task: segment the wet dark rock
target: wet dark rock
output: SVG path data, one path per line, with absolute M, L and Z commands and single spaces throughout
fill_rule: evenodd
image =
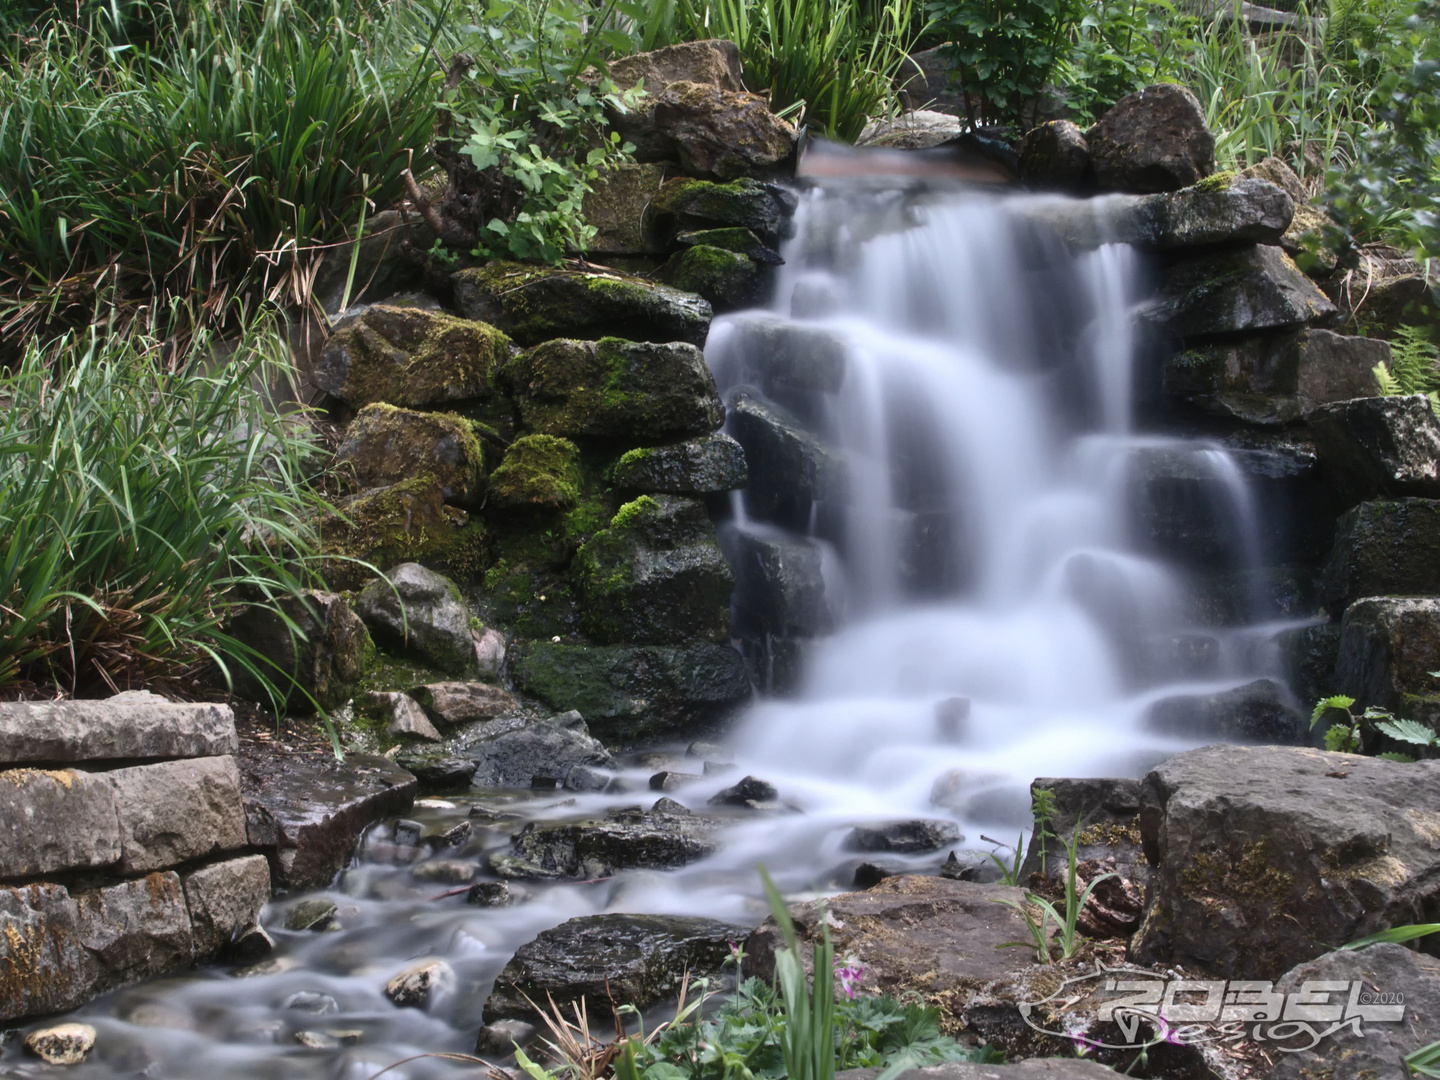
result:
M 1145 317 L 1175 336 L 1190 338 L 1279 330 L 1332 319 L 1337 313 L 1335 306 L 1278 246 L 1257 245 L 1218 250 L 1171 263 L 1162 270 L 1155 300 L 1148 308 Z
M 1031 129 L 1022 140 L 1017 151 L 1020 179 L 1027 186 L 1038 190 L 1082 193 L 1093 187 L 1095 180 L 1094 166 L 1084 132 L 1069 120 L 1052 120 Z
M 411 1007 L 425 1009 L 440 990 L 454 983 L 454 975 L 448 964 L 441 960 L 418 960 L 391 978 L 384 987 L 385 996 L 399 1008 Z
M 896 822 L 881 826 L 854 828 L 847 837 L 844 845 L 851 850 L 870 852 L 887 852 L 905 854 L 921 853 L 936 850 L 949 844 L 961 842 L 963 838 L 953 822 L 940 820 L 922 819 L 910 821 Z
M 1348 1005 L 1348 991 L 1354 982 L 1404 1000 L 1401 1006 L 1371 1006 L 1368 1017 L 1362 1022 L 1363 1036 L 1346 1025 L 1311 1049 L 1281 1055 L 1266 1080 L 1307 1080 L 1331 1077 L 1380 1077 L 1392 1074 L 1404 1056 L 1440 1037 L 1440 960 L 1397 944 L 1376 944 L 1360 950 L 1329 952 L 1292 970 L 1276 982 L 1275 992 L 1292 996 L 1313 985 L 1345 987 L 1324 995 L 1338 1007 Z
M 725 184 L 679 176 L 665 184 L 651 202 L 649 224 L 650 232 L 669 246 L 679 233 L 719 228 L 747 228 L 769 247 L 775 249 L 792 232 L 790 220 L 798 204 L 798 196 L 782 187 L 750 179 L 737 179 Z
M 423 825 L 416 821 L 405 819 L 395 821 L 392 830 L 392 838 L 395 844 L 402 847 L 418 847 L 424 831 Z
M 281 1003 L 281 1008 L 319 1015 L 325 1015 L 339 1012 L 340 1006 L 333 996 L 313 991 L 297 991 L 284 999 Z
M 477 1038 L 475 1053 L 483 1055 L 505 1056 L 513 1053 L 517 1047 L 525 1048 L 539 1036 L 537 1027 L 519 1020 L 501 1020 L 492 1024 L 488 1024 L 482 1028 Z
M 416 881 L 452 885 L 468 885 L 476 875 L 478 868 L 474 863 L 455 859 L 438 859 L 419 863 L 411 871 L 412 876 Z
M 1307 329 L 1188 348 L 1175 353 L 1165 364 L 1162 389 L 1167 397 L 1184 401 L 1206 413 L 1251 424 L 1274 425 L 1293 423 L 1321 406 L 1371 394 L 1374 387 L 1373 367 L 1390 361 L 1390 345 L 1377 339 L 1345 336 L 1321 329 Z
M 493 373 L 510 356 L 511 344 L 505 334 L 488 324 L 416 308 L 377 305 L 367 308 L 359 318 L 337 330 L 323 350 L 310 376 L 315 385 L 354 408 L 377 402 L 414 409 L 485 398 L 491 394 Z
M 817 502 L 845 502 L 847 486 L 844 466 L 838 454 L 828 448 L 779 407 L 741 391 L 730 403 L 729 431 L 743 447 L 751 476 L 745 495 L 750 513 L 756 518 L 801 529 L 809 526 L 811 507 Z
M 674 242 L 683 247 L 694 247 L 703 246 L 715 248 L 745 256 L 758 266 L 770 266 L 783 265 L 783 260 L 778 253 L 763 243 L 750 229 L 742 227 L 719 228 L 695 230 L 678 233 Z
M 625 453 L 615 465 L 613 481 L 616 488 L 630 491 L 687 495 L 712 494 L 742 488 L 747 484 L 748 474 L 743 449 L 731 436 L 719 432 L 678 444 L 638 448 Z
M 1285 680 L 1302 704 L 1312 703 L 1332 694 L 1336 685 L 1334 675 L 1339 650 L 1340 626 L 1338 621 L 1284 630 L 1276 638 Z
M 363 589 L 356 601 L 357 612 L 382 643 L 448 672 L 463 673 L 474 668 L 476 636 L 469 610 L 454 581 L 417 563 L 404 563 L 388 572 L 389 584 L 382 580 L 373 581 Z
M 604 914 L 578 917 L 545 932 L 518 949 L 499 977 L 483 1011 L 486 1025 L 510 1018 L 534 1022 L 539 1019 L 527 1000 L 545 1002 L 550 995 L 562 1009 L 583 1000 L 588 1015 L 607 1016 L 613 999 L 644 1009 L 679 993 L 684 980 L 716 974 L 731 954 L 731 943 L 743 936 L 745 929 L 707 919 L 656 915 Z
M 746 776 L 736 784 L 719 792 L 709 800 L 709 805 L 743 807 L 752 809 L 775 803 L 779 796 L 776 788 L 768 782 L 752 776 Z
M 1440 856 L 1434 843 L 1440 823 L 1440 760 L 1405 764 L 1303 748 L 1214 746 L 1179 754 L 1154 769 L 1143 782 L 1140 824 L 1146 856 L 1153 867 L 1149 907 L 1130 952 L 1138 963 L 1175 963 L 1216 978 L 1268 978 L 1354 939 L 1390 926 L 1420 921 L 1440 900 Z
M 742 656 L 728 645 L 696 641 L 679 646 L 586 646 L 537 642 L 514 649 L 513 672 L 517 688 L 556 708 L 574 708 L 582 711 L 592 731 L 609 742 L 634 742 L 668 732 L 682 731 L 715 721 L 751 696 L 751 687 Z
M 1214 739 L 1227 741 L 1290 744 L 1304 743 L 1307 739 L 1308 719 L 1291 705 L 1288 694 L 1273 680 L 1261 679 L 1240 687 L 1214 694 L 1181 694 L 1162 699 L 1150 707 L 1143 722 L 1147 730 L 1188 739 Z
M 728 554 L 736 576 L 734 601 L 744 631 L 779 637 L 811 637 L 830 633 L 834 624 L 825 589 L 822 551 L 817 543 L 807 539 L 763 536 L 747 532 L 737 532 L 727 539 Z
M 473 826 L 469 820 L 464 820 L 451 827 L 440 834 L 439 839 L 441 844 L 453 847 L 461 845 L 469 839 L 473 831 Z
M 484 453 L 471 423 L 458 416 L 414 411 L 377 403 L 363 407 L 346 429 L 345 439 L 336 452 L 336 463 L 364 489 L 387 486 L 420 474 L 434 477 L 447 501 L 466 506 L 478 505 L 484 493 Z
M 651 776 L 649 780 L 649 789 L 653 791 L 676 791 L 704 778 L 700 775 L 682 773 L 670 771 L 662 771 Z
M 552 339 L 518 356 L 505 368 L 502 377 L 513 392 L 525 423 L 541 433 L 570 437 L 592 436 L 618 440 L 633 446 L 708 434 L 723 423 L 724 411 L 713 377 L 699 348 L 683 340 L 656 344 L 622 340 L 618 337 L 593 340 Z
M 1051 792 L 1054 811 L 1047 830 L 1028 844 L 1021 871 L 1021 880 L 1029 880 L 1030 875 L 1043 870 L 1054 879 L 1066 873 L 1068 856 L 1064 844 L 1077 838 L 1077 860 L 1083 862 L 1113 858 L 1116 863 L 1115 870 L 1128 878 L 1144 879 L 1138 814 L 1141 808 L 1141 781 L 1129 779 L 1090 778 L 1085 779 L 1038 778 L 1030 786 L 1031 801 L 1042 790 Z
M 375 649 L 369 632 L 348 602 L 337 593 L 305 592 L 299 598 L 283 597 L 273 606 L 252 606 L 244 609 L 231 620 L 229 633 L 258 654 L 257 663 L 266 672 L 272 683 L 285 695 L 284 703 L 298 708 L 310 704 L 305 695 L 325 709 L 339 707 L 353 694 Z M 236 693 L 253 701 L 269 701 L 265 688 L 241 665 L 231 665 Z M 117 759 L 133 756 L 117 752 Z
M 468 318 L 485 320 L 512 335 L 520 345 L 529 347 L 556 338 L 597 339 L 608 336 L 659 343 L 682 342 L 703 346 L 712 316 L 710 305 L 702 298 L 643 279 L 611 272 L 585 272 L 494 261 L 482 267 L 459 271 L 453 276 L 456 304 Z
M 609 525 L 580 548 L 575 557 L 576 579 L 579 588 L 581 623 L 587 634 L 602 645 L 629 643 L 667 644 L 693 637 L 722 643 L 729 638 L 729 604 L 734 578 L 718 544 L 715 529 L 702 502 L 670 495 L 644 496 L 621 507 Z
M 731 327 L 734 354 L 746 360 L 742 378 L 757 383 L 770 397 L 798 407 L 816 394 L 835 394 L 843 387 L 848 369 L 848 345 L 843 335 L 831 329 L 777 318 L 767 315 L 754 315 L 734 322 Z
M 284 924 L 285 929 L 292 931 L 321 931 L 329 929 L 334 923 L 337 907 L 336 902 L 320 899 L 312 899 L 299 902 L 287 912 Z
M 466 895 L 466 904 L 484 907 L 496 907 L 507 906 L 514 901 L 507 881 L 495 881 L 479 882 L 471 886 Z
M 794 154 L 798 133 L 793 124 L 772 114 L 767 97 L 745 92 L 726 91 L 704 83 L 674 82 L 655 97 L 654 118 L 656 134 L 670 141 L 684 171 L 691 175 L 725 181 L 743 177 L 765 177 L 782 175 Z
M 969 721 L 971 712 L 971 702 L 969 698 L 961 697 L 950 697 L 942 700 L 936 704 L 935 713 L 937 732 L 943 741 L 952 743 L 963 741 L 968 732 Z
M 689 808 L 673 799 L 666 797 L 661 797 L 651 808 L 651 813 L 658 814 L 687 816 L 693 813 Z
M 1322 464 L 1334 475 L 1350 498 L 1363 499 L 1379 496 L 1440 496 L 1440 423 L 1424 394 L 1404 397 L 1365 397 L 1326 405 L 1312 412 L 1307 418 Z
M 896 872 L 882 867 L 873 863 L 865 862 L 858 865 L 855 869 L 853 877 L 853 883 L 856 888 L 865 889 L 872 887 L 887 878 L 895 876 Z
M 394 757 L 396 764 L 415 775 L 421 792 L 449 792 L 463 789 L 469 786 L 473 775 L 478 767 L 478 762 L 473 759 L 453 755 L 445 751 L 427 751 L 422 749 L 398 752 Z
M 764 265 L 758 264 L 746 255 L 715 246 L 701 244 L 687 247 L 673 255 L 656 273 L 657 280 L 682 290 L 698 294 L 708 301 L 717 314 L 758 306 L 766 300 L 770 291 L 772 276 Z
M 717 851 L 721 844 L 715 820 L 692 815 L 648 814 L 641 812 L 617 818 L 569 823 L 538 824 L 512 836 L 511 852 L 491 855 L 491 869 L 504 878 L 591 879 L 608 877 L 623 869 L 670 869 L 692 863 Z
M 1261 178 L 1236 179 L 1224 185 L 1202 184 L 1171 193 L 1148 196 L 1135 203 L 1133 233 L 1124 238 L 1144 250 L 1162 252 L 1219 245 L 1247 244 L 1276 244 L 1283 237 L 1294 216 L 1294 202 L 1282 188 Z
M 1156 84 L 1122 98 L 1085 134 L 1099 187 L 1104 190 L 1146 193 L 1176 190 L 1193 185 L 1215 171 L 1215 139 L 1208 129 L 1200 102 L 1188 88 L 1172 84 Z
M 1336 615 L 1358 598 L 1382 595 L 1440 595 L 1440 501 L 1412 498 L 1362 503 L 1349 510 L 1337 521 L 1334 544 L 1322 576 L 1321 594 L 1328 608 Z
M 296 758 L 287 763 L 286 771 L 259 779 L 246 774 L 242 781 L 250 844 L 266 852 L 276 887 L 292 889 L 315 888 L 327 886 L 350 858 L 361 832 L 372 823 L 408 811 L 416 793 L 416 781 L 412 775 L 384 757 L 350 753 L 344 763 Z
M 479 761 L 471 781 L 474 787 L 532 787 L 538 779 L 569 790 L 594 790 L 595 769 L 614 769 L 615 762 L 600 741 L 592 736 L 580 713 L 573 711 L 547 720 L 530 722 L 522 719 L 501 720 L 478 725 L 462 736 L 461 753 Z M 609 779 L 602 779 L 599 786 L 603 788 Z
M 951 851 L 939 870 L 940 877 L 953 880 L 989 883 L 1000 880 L 1000 871 L 993 861 L 983 853 L 972 851 Z
M 1374 597 L 1357 600 L 1346 609 L 1341 625 L 1340 643 L 1334 675 L 1335 691 L 1354 697 L 1360 706 L 1377 706 L 1407 718 L 1430 721 L 1440 718 L 1440 681 L 1429 673 L 1440 669 L 1440 598 Z

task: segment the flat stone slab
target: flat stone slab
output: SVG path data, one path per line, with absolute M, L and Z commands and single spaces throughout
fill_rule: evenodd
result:
M 226 756 L 159 763 L 115 770 L 104 775 L 115 788 L 116 806 L 121 828 L 122 872 L 131 875 L 173 866 L 196 859 L 243 848 L 247 842 L 245 814 L 241 798 L 239 773 L 234 757 Z
M 235 753 L 238 743 L 233 714 L 229 706 L 216 704 L 174 704 L 149 693 L 127 693 L 108 700 L 0 704 L 0 764 L 69 763 L 106 760 L 127 761 L 219 756 Z
M 275 884 L 288 889 L 318 888 L 329 884 L 351 856 L 362 830 L 379 819 L 409 812 L 418 786 L 414 776 L 386 758 L 375 755 L 349 754 L 344 763 L 298 759 L 285 762 L 282 772 L 268 774 L 262 779 L 244 778 L 244 797 L 250 845 L 267 851 Z
M 121 857 L 121 833 L 115 788 L 107 776 L 73 769 L 47 770 L 23 768 L 0 772 L 0 879 L 22 879 L 49 873 L 113 866 Z

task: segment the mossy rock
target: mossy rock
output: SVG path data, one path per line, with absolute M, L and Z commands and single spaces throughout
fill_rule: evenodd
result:
M 567 571 L 530 562 L 514 564 L 503 558 L 486 573 L 484 590 L 478 597 L 478 605 L 487 623 L 503 627 L 515 639 L 536 639 L 567 638 L 579 632 L 579 620 L 573 585 Z
M 619 489 L 651 493 L 690 494 L 713 494 L 745 487 L 748 477 L 744 452 L 738 442 L 724 433 L 715 434 L 673 445 L 639 448 L 626 452 L 616 464 L 613 472 L 615 486 Z
M 319 524 L 326 581 L 334 588 L 358 588 L 376 575 L 357 562 L 368 563 L 382 571 L 403 562 L 418 562 L 464 583 L 478 580 L 490 563 L 490 542 L 483 525 L 458 508 L 445 504 L 441 487 L 432 478 L 419 477 L 343 500 L 336 514 L 326 515 Z
M 666 644 L 694 638 L 723 642 L 729 638 L 729 600 L 735 579 L 719 547 L 716 531 L 701 502 L 667 495 L 643 496 L 621 507 L 609 525 L 578 550 L 575 562 L 582 627 L 592 639 L 605 645 L 626 642 Z
M 726 183 L 678 177 L 666 182 L 652 200 L 648 227 L 654 235 L 670 243 L 682 232 L 724 228 L 746 228 L 772 249 L 792 233 L 791 219 L 798 204 L 798 198 L 785 188 L 751 179 L 738 179 Z
M 656 342 L 687 342 L 700 347 L 705 342 L 712 316 L 711 305 L 700 297 L 638 277 L 497 262 L 456 273 L 453 277 L 456 301 L 464 315 L 495 324 L 526 346 L 561 337 L 593 339 L 621 334 L 633 340 Z
M 320 389 L 356 408 L 379 401 L 412 409 L 489 397 L 494 370 L 511 355 L 512 344 L 506 335 L 490 325 L 416 307 L 374 305 L 336 332 L 322 351 L 312 373 L 312 380 Z
M 716 312 L 726 312 L 759 305 L 766 298 L 771 275 L 745 255 L 711 245 L 697 245 L 673 255 L 659 270 L 658 275 L 661 280 L 678 288 L 701 295 L 710 303 Z
M 336 463 L 348 468 L 355 481 L 364 489 L 386 486 L 417 476 L 429 476 L 440 485 L 445 500 L 463 505 L 477 504 L 484 493 L 484 452 L 471 422 L 452 414 L 425 413 L 376 402 L 363 408 L 350 424 L 336 455 Z
M 656 344 L 604 338 L 597 342 L 565 339 L 550 341 L 516 357 L 499 375 L 515 397 L 525 424 L 538 431 L 557 436 L 602 438 L 632 445 L 709 433 L 724 423 L 724 409 L 713 377 L 699 348 L 683 342 Z
M 684 232 L 679 233 L 675 239 L 676 243 L 685 247 L 708 246 L 743 255 L 758 265 L 767 266 L 782 265 L 784 261 L 779 254 L 763 243 L 750 229 L 742 227 L 727 227 Z
M 726 644 L 690 641 L 670 646 L 590 646 L 540 641 L 518 644 L 512 651 L 512 668 L 517 688 L 556 709 L 579 709 L 593 734 L 610 744 L 634 744 L 668 734 L 698 735 L 713 727 L 750 699 L 751 687 L 742 657 Z
M 513 443 L 490 478 L 489 501 L 498 508 L 544 510 L 568 510 L 576 506 L 580 495 L 579 449 L 570 440 L 543 434 L 522 436 Z

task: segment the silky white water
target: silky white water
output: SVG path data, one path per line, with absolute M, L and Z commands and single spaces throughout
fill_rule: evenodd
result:
M 802 522 L 764 523 L 740 505 L 724 529 L 811 540 L 820 545 L 834 633 L 809 644 L 799 685 L 786 698 L 759 697 L 725 739 L 737 766 L 674 794 L 693 808 L 748 773 L 776 786 L 784 812 L 737 812 L 718 856 L 676 871 L 626 873 L 604 882 L 524 886 L 525 901 L 506 909 L 475 908 L 380 858 L 372 842 L 327 894 L 340 904 L 338 932 L 286 933 L 283 900 L 266 917 L 279 942 L 275 971 L 237 980 L 224 967 L 162 979 L 111 993 L 74 1014 L 100 1029 L 98 1049 L 74 1077 L 294 1077 L 360 1080 L 413 1053 L 471 1050 L 488 986 L 518 944 L 572 916 L 610 910 L 705 914 L 751 926 L 763 916 L 757 870 L 763 864 L 792 896 L 845 889 L 860 857 L 843 846 L 853 826 L 923 817 L 955 820 L 970 851 L 995 850 L 982 835 L 1013 844 L 1030 823 L 1029 782 L 1041 776 L 1139 775 L 1155 761 L 1196 743 L 1146 732 L 1146 709 L 1165 695 L 1228 688 L 1268 671 L 1263 599 L 1255 597 L 1249 627 L 1191 627 L 1190 578 L 1156 558 L 1136 537 L 1131 506 L 1136 455 L 1178 454 L 1216 482 L 1216 514 L 1241 572 L 1264 560 L 1253 504 L 1233 460 L 1218 446 L 1135 432 L 1136 309 L 1147 297 L 1146 269 L 1134 251 L 1115 245 L 1076 255 L 1027 221 L 1027 202 L 974 193 L 836 190 L 805 193 L 770 310 L 718 318 L 706 352 L 723 394 L 765 394 L 767 358 L 746 325 L 767 319 L 840 336 L 846 363 L 839 389 L 791 402 L 844 464 L 844 493 L 812 506 Z M 581 818 L 618 805 L 653 802 L 645 767 L 621 774 L 622 792 L 565 799 L 516 792 L 510 807 L 527 819 Z M 444 957 L 456 977 L 427 1012 L 394 1009 L 380 990 L 410 960 Z M 1218 659 L 1201 681 L 1167 660 L 1166 644 L 1197 631 L 1215 640 Z M 460 796 L 412 815 L 438 829 L 466 817 L 469 801 Z M 936 871 L 947 850 L 917 856 L 867 855 L 892 870 Z M 480 829 L 467 847 L 443 855 L 478 859 L 507 843 L 505 831 Z M 451 1076 L 459 1066 L 424 1058 L 385 1074 L 391 1077 Z M 0 1075 L 40 1075 L 13 1043 L 0 1050 Z M 969 701 L 968 719 L 946 726 L 937 716 L 957 697 Z M 310 1050 L 294 1041 L 297 1031 L 316 1031 L 342 1045 Z M 939 530 L 921 557 L 912 550 L 918 521 Z

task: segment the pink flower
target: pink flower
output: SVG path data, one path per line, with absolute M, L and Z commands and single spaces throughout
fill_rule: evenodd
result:
M 857 991 L 863 979 L 865 971 L 865 967 L 852 957 L 847 957 L 842 962 L 842 966 L 835 967 L 835 976 L 839 981 L 841 991 L 848 1000 L 854 1000 Z

